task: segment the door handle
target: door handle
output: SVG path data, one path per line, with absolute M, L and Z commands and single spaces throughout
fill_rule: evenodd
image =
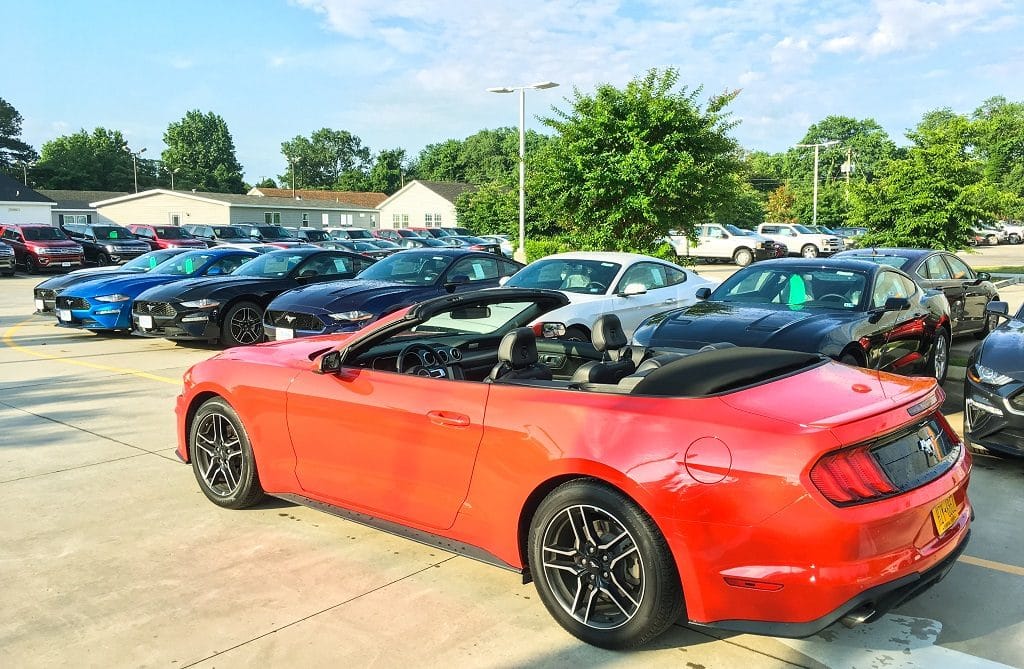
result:
M 674 298 L 668 298 L 670 299 L 666 299 L 661 303 L 666 305 L 670 304 L 674 304 L 678 302 L 678 299 Z
M 427 415 L 431 422 L 436 425 L 459 427 L 466 427 L 470 425 L 470 419 L 467 415 L 459 413 L 444 411 L 434 410 L 428 412 Z

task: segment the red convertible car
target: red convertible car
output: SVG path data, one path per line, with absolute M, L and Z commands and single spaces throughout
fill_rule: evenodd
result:
M 645 644 L 678 620 L 712 628 L 786 636 L 808 636 L 837 621 L 868 622 L 943 578 L 967 543 L 972 510 L 967 494 L 971 457 L 939 411 L 943 393 L 932 379 L 901 377 L 840 364 L 817 354 L 727 346 L 690 353 L 629 350 L 614 315 L 595 323 L 594 344 L 537 339 L 526 325 L 568 302 L 562 293 L 527 288 L 465 292 L 434 299 L 389 315 L 359 331 L 232 349 L 189 369 L 177 404 L 179 456 L 191 465 L 206 497 L 227 509 L 252 506 L 267 493 L 520 572 L 534 581 L 545 607 L 567 631 L 589 643 L 609 649 Z

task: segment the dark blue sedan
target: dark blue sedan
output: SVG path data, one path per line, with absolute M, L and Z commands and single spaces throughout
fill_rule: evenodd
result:
M 352 279 L 307 286 L 283 293 L 269 304 L 264 319 L 265 333 L 270 340 L 356 330 L 384 315 L 411 304 L 450 293 L 498 286 L 501 278 L 512 275 L 521 268 L 521 264 L 490 253 L 451 248 L 426 248 L 403 251 L 381 260 Z

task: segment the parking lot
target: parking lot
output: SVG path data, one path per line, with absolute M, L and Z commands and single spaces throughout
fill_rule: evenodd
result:
M 248 511 L 227 511 L 210 504 L 197 488 L 190 469 L 175 458 L 174 402 L 184 370 L 217 349 L 127 336 L 102 336 L 58 329 L 51 318 L 32 316 L 31 290 L 39 277 L 0 279 L 0 639 L 0 666 L 162 666 L 185 667 L 322 666 L 544 666 L 831 667 L 1024 667 L 1024 539 L 1020 531 L 1024 502 L 1024 461 L 977 455 L 970 491 L 977 513 L 971 544 L 945 581 L 872 625 L 849 629 L 836 625 L 809 639 L 793 640 L 719 633 L 678 625 L 651 646 L 632 653 L 614 653 L 583 645 L 555 624 L 533 591 L 518 575 L 285 502 L 273 500 Z M 986 248 L 967 258 L 975 266 L 1024 265 L 1024 246 Z M 959 380 L 949 379 L 947 411 L 958 426 Z M 698 268 L 704 276 L 721 279 L 736 269 L 729 264 Z M 1005 293 L 1013 309 L 1024 300 L 1024 286 Z M 952 358 L 965 357 L 975 340 L 957 341 Z

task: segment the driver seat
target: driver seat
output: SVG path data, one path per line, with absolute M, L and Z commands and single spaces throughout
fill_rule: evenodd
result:
M 575 371 L 571 380 L 576 383 L 594 383 L 615 384 L 628 375 L 636 371 L 632 350 L 627 346 L 628 340 L 622 328 L 620 319 L 614 314 L 604 314 L 595 321 L 592 336 L 592 342 L 595 349 L 602 353 L 602 360 L 589 362 L 582 365 Z
M 552 373 L 550 369 L 539 362 L 535 334 L 531 328 L 520 327 L 504 335 L 499 345 L 498 352 L 498 362 L 492 369 L 485 382 L 490 383 L 526 380 L 539 380 L 548 381 L 552 380 Z

